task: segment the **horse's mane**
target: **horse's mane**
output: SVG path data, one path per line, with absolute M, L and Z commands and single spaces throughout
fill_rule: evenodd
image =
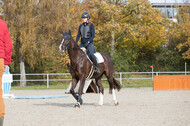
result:
M 85 53 L 85 52 L 81 50 L 79 46 L 72 37 L 70 34 L 71 38 L 71 42 L 73 46 L 72 48 L 75 49 L 79 50 L 80 52 Z

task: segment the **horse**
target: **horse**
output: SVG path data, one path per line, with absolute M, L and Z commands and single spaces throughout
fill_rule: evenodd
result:
M 79 108 L 83 103 L 82 97 L 84 84 L 86 79 L 88 76 L 90 71 L 93 66 L 93 65 L 89 60 L 86 55 L 84 51 L 82 51 L 72 37 L 70 29 L 69 32 L 62 32 L 63 35 L 61 43 L 59 46 L 59 50 L 61 53 L 68 52 L 68 55 L 70 59 L 70 71 L 72 78 L 72 86 L 70 92 L 72 95 L 77 101 L 77 102 L 74 106 L 74 107 Z M 102 76 L 104 75 L 107 77 L 109 85 L 109 93 L 113 95 L 113 101 L 115 105 L 118 105 L 119 104 L 117 100 L 116 101 L 115 89 L 119 90 L 117 91 L 119 92 L 122 86 L 113 78 L 114 69 L 113 68 L 113 64 L 110 57 L 106 54 L 102 52 L 100 52 L 104 60 L 104 62 L 99 64 L 99 67 L 100 73 L 94 73 L 90 79 L 95 79 L 96 84 L 99 90 L 100 98 L 98 105 L 98 106 L 102 106 L 103 104 L 103 99 L 104 89 L 102 85 L 101 80 Z M 79 81 L 80 81 L 80 84 L 78 94 L 77 94 L 74 90 L 76 86 Z

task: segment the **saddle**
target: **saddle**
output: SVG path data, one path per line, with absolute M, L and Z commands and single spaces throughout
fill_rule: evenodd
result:
M 99 52 L 97 52 L 93 54 L 95 55 L 98 65 L 100 63 L 102 63 L 104 62 L 104 60 L 102 56 Z M 93 65 L 92 66 L 91 70 L 87 78 L 85 79 L 89 80 L 93 75 L 95 71 L 95 69 L 94 65 Z M 89 57 L 87 53 L 87 52 L 86 48 L 82 47 L 81 49 L 84 53 L 85 52 L 86 55 L 89 61 L 90 61 L 92 64 L 94 64 L 93 63 L 91 59 Z
M 95 52 L 97 53 L 94 53 L 95 57 L 96 57 L 97 63 L 103 63 L 104 61 L 103 57 L 102 56 L 99 52 Z M 87 52 L 86 48 L 82 47 L 83 48 L 79 48 L 84 52 L 85 52 L 86 55 L 90 62 L 93 64 L 93 63 L 89 57 L 87 53 Z

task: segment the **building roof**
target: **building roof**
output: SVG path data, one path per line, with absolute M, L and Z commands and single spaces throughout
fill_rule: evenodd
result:
M 152 6 L 156 6 L 169 5 L 170 6 L 175 4 L 180 6 L 181 5 L 185 5 L 183 4 L 189 3 L 190 5 L 190 0 L 149 0 L 152 5 Z
M 164 3 L 169 4 L 181 4 L 190 3 L 190 0 L 148 0 L 151 2 L 149 3 L 156 4 L 166 4 Z
M 148 0 L 152 3 L 158 3 L 156 4 L 164 3 L 168 3 L 169 4 L 174 3 L 178 4 L 179 3 L 184 3 L 182 4 L 186 3 L 190 3 L 190 0 Z

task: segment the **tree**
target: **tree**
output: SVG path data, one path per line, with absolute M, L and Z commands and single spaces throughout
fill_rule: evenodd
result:
M 99 51 L 104 51 L 104 52 L 109 54 L 113 57 L 115 45 L 115 39 L 121 30 L 122 29 L 120 23 L 117 22 L 120 16 L 120 6 L 117 4 L 110 1 L 102 0 L 98 0 L 92 1 L 88 0 L 83 3 L 85 5 L 84 7 L 87 11 L 91 13 L 91 20 L 94 24 L 96 32 L 95 39 L 94 39 L 96 47 L 98 50 Z
M 179 20 L 178 29 L 175 30 L 179 31 L 177 33 L 179 34 L 176 36 L 180 42 L 177 46 L 177 47 L 182 54 L 182 57 L 185 59 L 190 59 L 190 4 L 187 4 L 179 8 L 179 16 L 178 14 Z M 178 30 L 179 28 L 180 30 L 180 31 Z
M 53 0 L 43 0 L 37 1 L 31 0 L 27 0 L 21 1 L 23 0 L 14 1 L 4 0 L 3 13 L 4 13 L 3 18 L 6 20 L 9 27 L 11 36 L 13 43 L 14 48 L 13 53 L 13 57 L 12 68 L 16 68 L 16 67 L 20 68 L 20 73 L 24 76 L 21 76 L 21 80 L 27 78 L 23 75 L 25 75 L 25 64 L 30 68 L 30 71 L 35 70 L 35 72 L 54 72 L 59 70 L 69 62 L 68 56 L 64 54 L 63 55 L 58 53 L 58 45 L 60 44 L 62 35 L 61 34 L 61 30 L 67 30 L 67 17 L 64 15 L 68 14 L 65 11 L 67 7 L 64 0 L 63 1 L 59 0 L 51 1 Z M 26 85 L 25 81 L 21 81 L 20 85 L 22 86 Z
M 13 49 L 14 47 L 13 53 L 14 61 L 18 63 L 19 61 L 20 65 L 20 68 L 21 78 L 20 86 L 26 86 L 25 65 L 25 61 L 32 66 L 38 62 L 36 55 L 38 55 L 38 51 L 39 52 L 36 47 L 38 43 L 36 42 L 35 41 L 35 18 L 36 8 L 33 7 L 35 7 L 37 3 L 35 1 L 31 0 L 24 1 L 20 0 L 15 1 L 3 0 L 4 4 L 3 8 L 4 18 L 6 20 L 9 27 L 13 44 Z
M 121 35 L 116 47 L 118 48 L 117 53 L 121 56 L 116 56 L 124 59 L 128 59 L 128 63 L 125 62 L 125 64 L 131 64 L 133 70 L 139 70 L 143 68 L 142 66 L 138 67 L 138 64 L 148 60 L 149 64 L 144 63 L 145 67 L 148 65 L 150 65 L 156 52 L 156 51 L 162 44 L 167 42 L 166 37 L 166 23 L 167 23 L 163 17 L 162 16 L 161 12 L 155 9 L 153 9 L 149 1 L 147 0 L 136 0 L 138 1 L 129 0 L 129 3 L 125 5 L 125 6 L 122 10 L 122 17 L 120 21 L 124 30 Z
M 170 64 L 175 61 L 176 62 L 175 65 L 171 65 L 173 66 L 178 65 L 178 69 L 176 66 L 175 69 L 176 70 L 184 70 L 184 62 L 187 62 L 187 66 L 190 62 L 190 31 L 189 29 L 190 25 L 189 18 L 190 20 L 189 11 L 189 5 L 185 5 L 183 6 L 178 8 L 179 12 L 177 16 L 176 17 L 178 20 L 178 22 L 170 22 L 169 26 L 167 39 L 169 40 L 168 43 L 167 47 L 166 47 L 168 50 L 167 55 L 170 51 L 170 54 L 176 54 L 174 55 L 170 55 L 170 58 L 173 60 L 169 62 L 171 63 Z M 188 66 L 187 68 L 189 68 Z
M 69 63 L 69 59 L 66 53 L 62 54 L 58 53 L 58 47 L 61 41 L 62 36 L 61 32 L 62 30 L 66 32 L 70 29 L 72 32 L 72 36 L 75 40 L 79 25 L 82 23 L 81 14 L 86 11 L 90 13 L 91 17 L 90 21 L 94 24 L 96 33 L 94 40 L 96 51 L 100 52 L 101 51 L 110 54 L 115 66 L 118 71 L 145 71 L 150 65 L 154 63 L 159 67 L 163 62 L 169 63 L 168 60 L 173 62 L 176 55 L 180 60 L 175 60 L 181 63 L 180 55 L 182 55 L 184 59 L 189 59 L 189 49 L 190 45 L 189 34 L 189 6 L 185 6 L 180 8 L 178 17 L 180 22 L 178 23 L 173 23 L 167 20 L 157 9 L 153 9 L 149 1 L 147 0 L 66 0 L 23 0 L 12 1 L 8 0 L 3 0 L 3 15 L 1 16 L 7 22 L 14 47 L 13 54 L 13 59 L 11 65 L 11 71 L 16 73 L 19 72 L 23 73 L 34 72 L 38 73 L 43 72 L 68 72 L 67 65 L 65 64 Z M 163 44 L 167 44 L 166 48 L 161 47 Z M 170 69 L 165 63 L 165 68 Z M 164 57 L 168 57 L 166 62 Z M 180 53 L 177 55 L 177 51 Z

